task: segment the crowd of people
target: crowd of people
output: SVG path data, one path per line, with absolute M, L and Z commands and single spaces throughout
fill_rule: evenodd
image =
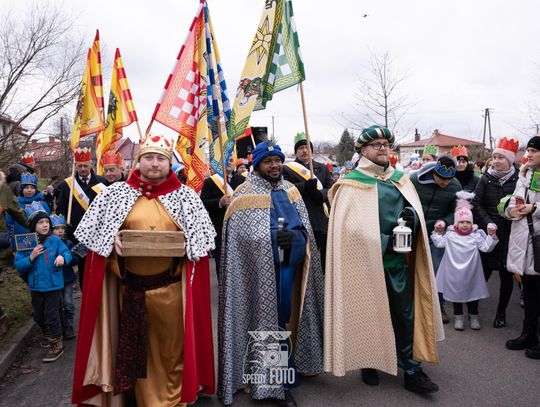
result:
M 438 156 L 436 147 L 428 145 L 413 163 L 403 168 L 391 152 L 395 137 L 390 129 L 375 125 L 363 130 L 355 143 L 356 159 L 338 171 L 311 160 L 313 147 L 302 132 L 294 139 L 294 161 L 287 162 L 279 145 L 266 141 L 255 146 L 250 160 L 230 158 L 223 177 L 217 173 L 205 179 L 200 195 L 184 185 L 181 169 L 172 164 L 174 140 L 158 135 L 146 137 L 136 158 L 137 168 L 127 175 L 120 154 L 106 153 L 102 160 L 104 178 L 94 173 L 89 149 L 75 150 L 75 174 L 43 194 L 27 154 L 7 181 L 0 173 L 0 250 L 6 260 L 14 254 L 14 266 L 31 291 L 33 318 L 42 330 L 45 363 L 57 360 L 63 354 L 63 341 L 77 338 L 72 403 L 107 405 L 165 406 L 196 402 L 199 393 L 217 394 L 227 406 L 233 402 L 236 391 L 245 390 L 255 399 L 274 399 L 281 405 L 296 406 L 291 390 L 299 386 L 303 377 L 330 372 L 339 377 L 358 368 L 366 385 L 379 385 L 379 370 L 394 375 L 402 368 L 406 390 L 426 395 L 440 390 L 421 367 L 422 362 L 438 362 L 437 342 L 445 338 L 443 326 L 451 320 L 445 302 L 452 302 L 454 330 L 482 329 L 479 302 L 490 295 L 486 283 L 496 270 L 501 280 L 492 326 L 498 329 L 506 327 L 506 311 L 517 279 L 523 295 L 524 318 L 521 336 L 506 341 L 506 349 L 524 351 L 527 358 L 539 359 L 538 322 L 540 315 L 540 242 L 535 231 L 540 225 L 540 215 L 535 206 L 540 199 L 540 136 L 531 137 L 526 146 L 527 164 L 517 164 L 518 141 L 502 137 L 491 155 L 491 162 L 479 177 L 465 146 L 456 146 L 449 155 Z M 212 321 L 210 311 L 210 256 L 215 260 L 218 285 L 218 374 L 215 378 Z M 76 281 L 75 266 L 82 294 L 80 318 L 75 332 L 73 291 Z M 6 317 L 0 308 L 0 325 Z

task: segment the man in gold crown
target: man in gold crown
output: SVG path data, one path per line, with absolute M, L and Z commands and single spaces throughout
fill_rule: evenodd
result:
M 124 171 L 125 165 L 121 153 L 117 152 L 106 151 L 103 155 L 101 159 L 101 164 L 103 168 L 103 175 L 106 180 L 106 185 L 109 186 L 116 182 L 121 181 L 125 181 Z
M 57 187 L 56 204 L 56 213 L 64 215 L 68 223 L 66 231 L 68 238 L 78 244 L 73 234 L 78 225 L 88 208 L 95 198 L 105 187 L 106 179 L 95 174 L 92 168 L 91 149 L 86 148 L 77 148 L 74 153 L 75 163 L 75 178 L 68 177 Z M 79 282 L 81 290 L 83 289 L 85 262 L 85 256 L 79 260 L 78 270 Z M 68 218 L 69 202 L 72 198 L 71 218 Z M 70 198 L 71 194 L 74 197 Z
M 78 226 L 75 235 L 89 250 L 87 257 L 87 279 L 81 305 L 81 313 L 75 365 L 72 403 L 97 405 L 131 405 L 135 402 L 138 407 L 174 406 L 195 402 L 200 391 L 210 394 L 214 392 L 214 367 L 210 308 L 208 254 L 214 247 L 215 232 L 208 215 L 198 195 L 192 190 L 182 185 L 171 169 L 174 140 L 160 135 L 149 135 L 142 144 L 138 157 L 139 169 L 133 172 L 126 182 L 117 182 L 98 195 Z M 124 257 L 122 237 L 126 230 L 185 232 L 185 257 Z

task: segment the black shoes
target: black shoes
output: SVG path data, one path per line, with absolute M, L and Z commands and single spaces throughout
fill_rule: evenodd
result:
M 538 339 L 536 335 L 527 333 L 523 333 L 517 338 L 513 339 L 506 342 L 506 348 L 510 350 L 522 350 L 536 346 L 538 343 Z
M 367 368 L 363 368 L 365 369 L 361 369 L 361 373 L 362 381 L 368 385 L 373 386 L 378 386 L 379 384 L 379 376 L 376 370 L 377 369 Z
M 278 402 L 278 406 L 281 407 L 295 407 L 298 405 L 297 404 L 290 391 L 288 390 L 287 390 L 283 393 L 285 393 L 285 399 L 283 400 L 279 400 Z
M 493 327 L 496 328 L 501 328 L 505 326 L 506 324 L 506 316 L 504 312 L 502 313 L 497 313 L 493 323 Z
M 416 367 L 413 374 L 408 374 L 404 371 L 404 387 L 409 391 L 421 394 L 428 394 L 437 392 L 439 390 L 439 386 L 433 382 L 431 380 L 423 371 L 421 367 Z
M 540 345 L 536 345 L 531 347 L 525 351 L 525 356 L 532 359 L 540 359 Z

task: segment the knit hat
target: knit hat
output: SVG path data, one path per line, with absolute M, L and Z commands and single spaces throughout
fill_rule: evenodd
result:
M 283 163 L 286 157 L 281 150 L 280 145 L 274 144 L 269 141 L 265 141 L 258 144 L 253 151 L 252 156 L 253 154 L 253 168 L 257 169 L 258 166 L 263 159 L 270 156 L 278 156 Z
M 454 226 L 457 226 L 460 221 L 469 221 L 472 225 L 473 221 L 472 207 L 470 202 L 476 194 L 464 191 L 460 191 L 456 193 L 457 198 L 456 209 L 454 215 Z
M 35 232 L 35 228 L 38 221 L 44 218 L 48 219 L 50 225 L 50 218 L 48 214 L 43 206 L 40 201 L 35 201 L 31 204 L 26 206 L 24 209 L 25 214 L 27 217 L 29 225 L 29 229 L 31 232 Z
M 540 136 L 534 136 L 529 140 L 527 144 L 527 148 L 533 148 L 539 151 L 540 151 Z
M 393 144 L 395 140 L 395 137 L 392 131 L 388 128 L 377 125 L 373 125 L 373 126 L 363 129 L 360 135 L 355 143 L 355 149 L 359 154 L 361 151 L 361 147 L 362 147 L 369 143 L 369 142 L 378 138 L 383 138 L 387 139 L 390 144 Z
M 304 132 L 300 132 L 299 134 L 298 132 L 294 139 L 294 149 L 295 155 L 297 150 L 297 149 L 303 145 L 307 145 L 307 142 L 306 135 Z M 310 142 L 310 146 L 312 151 L 313 151 L 313 145 L 311 141 Z
M 455 161 L 451 158 L 447 156 L 443 156 L 438 159 L 436 164 L 434 168 L 434 171 L 439 177 L 448 179 L 454 177 L 456 173 L 456 166 Z
M 498 140 L 496 148 L 493 150 L 492 154 L 499 154 L 506 158 L 511 166 L 514 163 L 519 144 L 518 140 L 512 138 L 510 139 L 503 137 Z

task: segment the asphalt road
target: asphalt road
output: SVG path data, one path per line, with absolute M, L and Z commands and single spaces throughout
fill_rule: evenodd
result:
M 437 406 L 540 406 L 540 361 L 527 359 L 522 351 L 509 351 L 504 348 L 505 341 L 518 335 L 521 331 L 522 311 L 519 305 L 519 291 L 516 286 L 507 314 L 508 326 L 499 330 L 491 327 L 498 295 L 498 276 L 495 272 L 489 284 L 492 297 L 480 303 L 480 313 L 484 327 L 479 331 L 471 331 L 468 326 L 464 332 L 454 331 L 452 322 L 445 326 L 446 340 L 439 344 L 440 365 L 424 365 L 424 369 L 440 387 L 440 392 L 430 396 L 421 396 L 408 392 L 403 388 L 401 374 L 397 377 L 382 374 L 380 386 L 371 388 L 361 381 L 359 372 L 352 372 L 340 379 L 328 374 L 310 378 L 304 378 L 301 386 L 292 391 L 300 406 Z M 65 342 L 65 353 L 56 363 L 46 364 L 41 363 L 43 352 L 35 338 L 0 382 L 0 406 L 69 406 L 75 346 L 75 341 Z M 245 394 L 236 394 L 234 404 L 240 406 L 254 405 L 259 406 L 274 405 L 269 402 L 254 402 Z M 196 406 L 217 406 L 222 404 L 216 397 L 201 397 Z M 214 327 L 217 323 L 217 288 L 215 278 L 212 283 Z

